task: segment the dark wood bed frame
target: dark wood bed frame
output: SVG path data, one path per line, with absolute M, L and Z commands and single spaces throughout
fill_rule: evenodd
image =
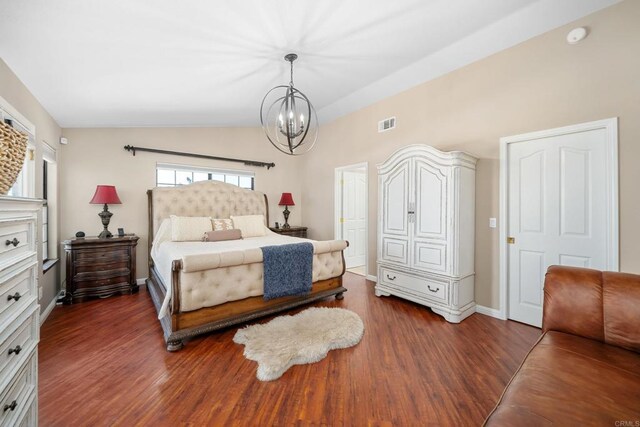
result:
M 172 283 L 166 285 L 172 287 L 171 300 L 168 312 L 160 321 L 163 331 L 168 351 L 179 351 L 184 345 L 184 340 L 199 335 L 249 321 L 261 317 L 277 313 L 335 295 L 335 299 L 342 299 L 346 289 L 342 285 L 342 278 L 347 268 L 342 251 L 343 270 L 341 276 L 313 283 L 312 291 L 308 295 L 284 297 L 266 301 L 261 296 L 251 297 L 214 306 L 187 312 L 180 312 L 180 272 L 182 268 L 182 260 L 174 260 L 172 264 Z M 146 283 L 150 296 L 158 314 L 165 298 L 166 292 L 159 275 L 156 270 L 151 255 L 151 246 L 154 239 L 152 190 L 148 190 L 149 226 L 149 274 Z M 268 200 L 264 194 L 266 218 L 268 225 Z

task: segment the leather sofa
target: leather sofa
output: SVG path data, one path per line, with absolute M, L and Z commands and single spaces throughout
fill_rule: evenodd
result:
M 488 426 L 604 425 L 613 426 L 640 426 L 640 275 L 597 271 L 588 269 L 553 266 L 547 271 L 544 288 L 543 333 L 507 386 L 497 405 L 484 423 Z

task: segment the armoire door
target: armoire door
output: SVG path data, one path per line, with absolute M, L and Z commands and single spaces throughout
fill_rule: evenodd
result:
M 416 159 L 414 163 L 414 186 L 415 202 L 411 205 L 415 207 L 414 236 L 411 251 L 411 266 L 420 269 L 438 272 L 446 272 L 448 268 L 447 251 L 447 216 L 448 212 L 447 199 L 449 178 L 448 173 L 449 168 L 441 168 L 422 159 Z
M 391 172 L 380 176 L 379 184 L 382 191 L 382 197 L 383 202 L 381 216 L 381 229 L 382 233 L 381 246 L 381 256 L 383 260 L 407 265 L 409 260 L 409 231 L 410 227 L 408 215 L 410 180 L 410 168 L 412 162 L 408 159 L 398 164 Z

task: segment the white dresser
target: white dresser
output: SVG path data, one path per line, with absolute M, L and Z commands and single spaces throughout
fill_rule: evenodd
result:
M 396 152 L 377 168 L 379 176 L 377 274 L 376 296 L 395 295 L 427 306 L 450 322 L 459 322 L 475 312 L 474 281 L 475 199 L 475 174 L 476 158 L 463 152 L 442 152 L 427 145 L 410 145 Z
M 37 218 L 41 208 L 41 201 L 37 200 L 6 197 L 0 197 L 0 426 L 37 426 L 37 346 L 39 339 L 39 308 L 37 296 L 37 281 L 39 265 L 37 256 L 38 248 Z

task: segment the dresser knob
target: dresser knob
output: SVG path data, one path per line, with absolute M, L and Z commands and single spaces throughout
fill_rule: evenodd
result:
M 437 289 L 432 289 L 430 285 L 426 286 L 428 287 L 429 291 L 434 292 L 434 293 L 439 291 L 439 287 L 435 288 Z
M 7 240 L 5 241 L 5 245 L 7 246 L 14 245 L 12 246 L 17 247 L 20 242 L 17 238 L 12 239 L 14 240 Z
M 13 299 L 16 301 L 18 301 L 21 297 L 20 293 L 17 292 L 13 295 L 9 295 L 7 296 L 7 300 L 10 301 Z
M 18 345 L 14 348 L 10 348 L 8 351 L 9 356 L 10 355 L 14 353 L 17 355 L 21 352 L 22 349 L 20 345 Z
M 395 280 L 396 278 L 396 276 L 391 277 L 388 273 L 387 276 L 386 274 L 387 279 L 391 280 Z
M 3 410 L 5 412 L 8 410 L 14 411 L 17 406 L 17 402 L 18 401 L 14 400 L 10 403 L 12 404 L 5 404 Z

